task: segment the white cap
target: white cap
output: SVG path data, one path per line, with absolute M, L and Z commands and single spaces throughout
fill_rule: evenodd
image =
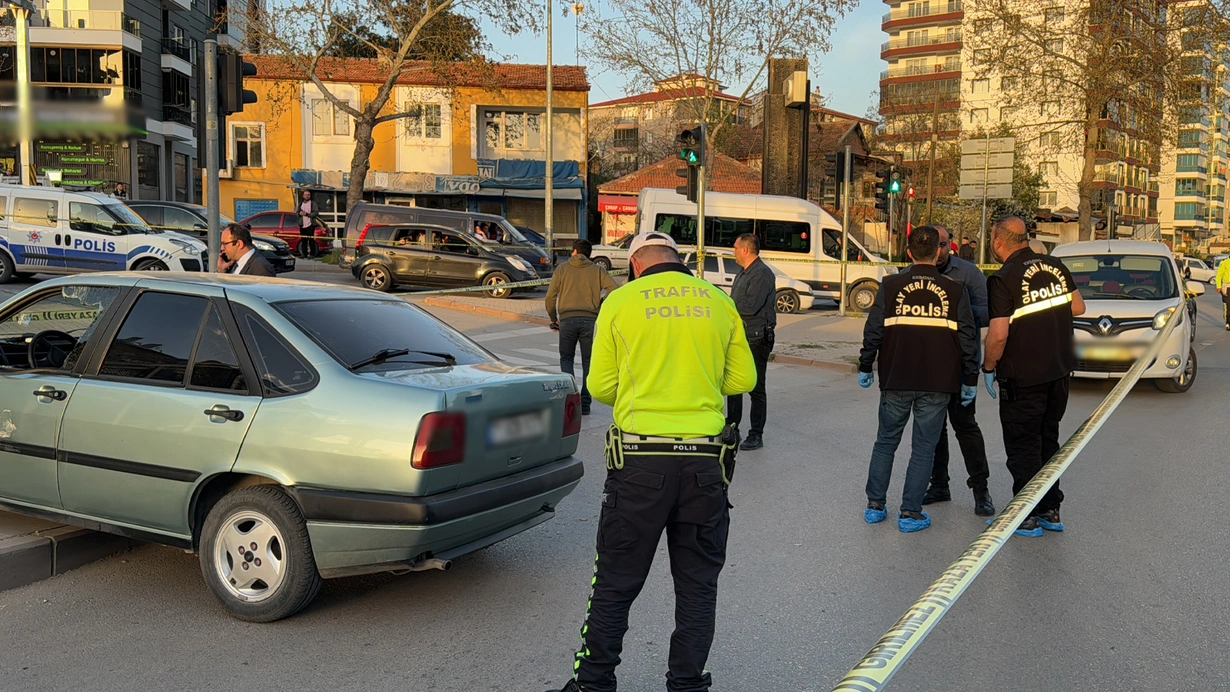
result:
M 638 233 L 634 238 L 629 247 L 629 256 L 635 255 L 637 251 L 644 247 L 651 246 L 665 246 L 677 251 L 679 250 L 673 238 L 668 235 L 658 232 Z

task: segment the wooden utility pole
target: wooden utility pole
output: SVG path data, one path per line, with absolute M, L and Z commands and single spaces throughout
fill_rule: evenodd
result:
M 932 222 L 932 216 L 934 189 L 934 171 L 939 129 L 939 99 L 940 93 L 937 88 L 934 100 L 933 125 L 931 137 L 927 181 L 927 198 L 925 216 L 925 223 L 929 226 Z

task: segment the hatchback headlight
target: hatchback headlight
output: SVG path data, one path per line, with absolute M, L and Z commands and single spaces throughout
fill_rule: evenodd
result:
M 1177 308 L 1169 308 L 1156 314 L 1153 320 L 1152 328 L 1159 331 L 1165 328 L 1171 316 L 1176 313 Z
M 171 237 L 166 239 L 172 244 L 179 248 L 180 250 L 193 253 L 200 252 L 200 245 L 186 240 Z
M 510 256 L 506 259 L 515 267 L 524 272 L 528 272 L 532 271 L 530 266 L 523 260 L 519 257 L 514 256 Z
M 257 239 L 253 239 L 252 241 L 254 249 L 264 252 L 276 252 L 275 246 L 269 242 Z

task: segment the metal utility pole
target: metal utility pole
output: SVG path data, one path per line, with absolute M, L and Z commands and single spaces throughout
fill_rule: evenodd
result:
M 980 228 L 979 255 L 979 264 L 986 264 L 987 216 L 987 193 L 990 157 L 990 132 L 988 128 L 985 139 L 983 183 L 982 208 L 982 219 Z
M 932 222 L 932 211 L 934 191 L 934 174 L 936 151 L 938 139 L 939 115 L 939 92 L 937 91 L 934 102 L 933 121 L 933 127 L 931 136 L 927 183 L 927 198 L 925 216 L 925 223 L 929 226 Z
M 553 19 L 552 0 L 546 0 L 546 31 L 547 35 L 546 60 L 546 121 L 544 125 L 545 147 L 545 223 L 544 228 L 549 262 L 553 269 L 555 261 L 553 226 L 553 167 L 554 163 L 553 150 Z
M 19 179 L 21 184 L 34 184 L 37 173 L 34 164 L 32 150 L 33 128 L 33 112 L 30 71 L 29 20 L 36 8 L 27 0 L 10 0 L 10 5 L 15 21 L 16 45 L 16 69 L 18 112 L 19 166 Z
M 843 217 L 842 228 L 842 234 L 840 276 L 841 283 L 840 290 L 840 315 L 844 317 L 847 312 L 847 283 L 848 237 L 850 210 L 850 195 L 852 162 L 851 157 L 851 145 L 846 145 L 844 151 L 845 158 L 842 212 Z
M 219 124 L 217 82 L 217 43 L 215 39 L 206 39 L 204 43 L 205 53 L 205 93 L 206 119 L 205 123 L 206 137 L 207 218 L 208 250 L 208 272 L 217 272 L 220 247 L 219 219 L 220 215 L 219 160 Z
M 703 156 L 697 171 L 698 176 L 697 203 L 697 275 L 704 278 L 705 219 L 705 204 L 706 166 Z M 707 129 L 702 125 L 702 135 L 707 138 Z M 701 148 L 702 153 L 707 150 L 707 146 Z
M 891 264 L 893 260 L 893 231 L 895 204 L 895 198 L 898 193 L 890 191 L 888 197 L 888 210 L 887 227 L 888 249 L 888 260 Z

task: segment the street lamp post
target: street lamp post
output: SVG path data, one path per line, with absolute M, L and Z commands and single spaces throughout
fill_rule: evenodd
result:
M 552 0 L 546 0 L 546 27 L 547 37 L 546 60 L 546 108 L 544 129 L 545 149 L 545 210 L 545 222 L 544 226 L 548 257 L 552 269 L 555 261 L 553 224 L 553 167 L 554 163 L 553 148 L 553 11 Z
M 16 48 L 16 70 L 18 113 L 18 122 L 17 126 L 19 143 L 20 178 L 21 184 L 33 184 L 34 166 L 32 151 L 33 127 L 33 114 L 30 73 L 29 20 L 36 9 L 30 0 L 7 0 L 15 20 Z

